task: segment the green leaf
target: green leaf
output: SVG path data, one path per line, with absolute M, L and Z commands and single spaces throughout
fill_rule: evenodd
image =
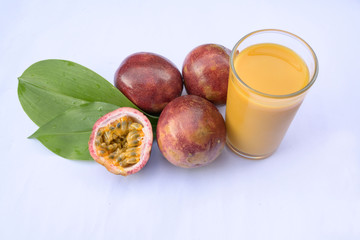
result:
M 88 149 L 88 143 L 90 134 L 93 126 L 96 120 L 107 113 L 121 107 L 131 107 L 141 110 L 137 107 L 116 88 L 110 83 L 99 75 L 85 67 L 70 61 L 53 59 L 41 61 L 32 65 L 19 77 L 18 92 L 19 100 L 25 112 L 40 128 L 30 137 L 38 139 L 42 144 L 55 153 L 65 158 L 72 159 L 91 159 Z M 154 133 L 156 132 L 156 126 L 158 118 L 145 113 L 152 124 Z
M 102 102 L 116 105 L 120 107 L 128 106 L 139 109 L 117 89 L 113 85 L 96 73 L 89 69 L 76 63 L 64 60 L 57 60 L 53 59 L 38 62 L 32 65 L 19 77 L 18 94 L 20 102 L 24 110 L 30 118 L 39 126 L 41 126 L 66 110 L 75 106 L 79 106 L 86 103 L 95 102 Z M 146 114 L 155 127 L 158 117 Z
M 93 102 L 74 107 L 64 112 L 42 126 L 32 135 L 28 138 L 37 138 L 43 145 L 56 154 L 68 159 L 87 160 L 92 159 L 88 150 L 88 143 L 94 123 L 101 117 L 109 112 L 118 108 L 118 106 L 101 102 Z

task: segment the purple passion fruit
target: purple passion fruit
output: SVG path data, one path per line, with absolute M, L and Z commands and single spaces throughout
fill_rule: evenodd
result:
M 186 168 L 192 168 L 206 165 L 214 161 L 220 154 L 224 148 L 226 135 L 224 119 L 216 107 L 211 103 L 203 98 L 193 95 L 186 95 L 177 98 L 169 103 L 162 112 L 159 118 L 157 126 L 157 140 L 158 146 L 162 154 L 168 161 L 176 166 Z
M 121 64 L 115 74 L 115 86 L 128 98 L 141 109 L 149 114 L 158 115 L 170 101 L 181 95 L 183 84 L 181 74 L 174 64 L 164 57 L 151 53 L 141 52 L 128 56 Z
M 197 47 L 190 52 L 186 57 L 184 61 L 182 71 L 185 87 L 188 94 L 196 95 L 204 98 L 215 104 L 225 104 L 226 102 L 229 71 L 229 60 L 231 51 L 225 47 L 217 44 L 205 44 Z
M 152 127 L 149 121 L 143 113 L 133 108 L 123 107 L 107 114 L 100 118 L 95 124 L 92 131 L 89 142 L 89 151 L 94 160 L 104 166 L 112 173 L 126 176 L 137 172 L 145 166 L 150 156 L 153 139 Z

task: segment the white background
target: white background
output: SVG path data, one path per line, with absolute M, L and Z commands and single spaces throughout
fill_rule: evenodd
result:
M 0 0 L 0 101 L 1 145 L 0 174 L 0 239 L 253 239 L 332 239 L 351 240 L 360 239 L 360 120 L 359 114 L 360 44 L 360 1 L 211 1 L 79 1 L 69 0 L 57 1 L 10 1 Z M 314 48 L 320 63 L 320 72 L 317 80 L 309 92 L 278 151 L 268 159 L 257 161 L 246 160 L 236 156 L 227 148 L 213 164 L 199 169 L 183 169 L 173 166 L 164 159 L 154 143 L 151 157 L 146 167 L 136 174 L 126 177 L 113 175 L 93 161 L 76 161 L 64 159 L 50 152 L 36 140 L 26 139 L 38 128 L 23 111 L 17 97 L 17 79 L 27 67 L 40 60 L 54 58 L 71 60 L 90 68 L 112 82 L 114 73 L 121 61 L 131 53 L 142 51 L 154 52 L 169 58 L 180 69 L 187 53 L 202 43 L 218 43 L 231 49 L 244 34 L 263 28 L 278 28 L 298 34 Z M 223 114 L 225 107 L 219 108 Z

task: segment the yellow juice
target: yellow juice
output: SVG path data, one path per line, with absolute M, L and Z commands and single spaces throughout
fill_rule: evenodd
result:
M 228 144 L 233 150 L 242 155 L 252 158 L 263 158 L 272 154 L 276 149 L 284 136 L 304 97 L 304 94 L 283 96 L 295 93 L 305 87 L 309 82 L 309 72 L 306 64 L 295 52 L 288 48 L 277 44 L 267 43 L 263 43 L 250 46 L 233 56 L 233 68 L 236 72 L 237 78 L 232 70 L 230 71 L 226 109 L 226 116 L 227 138 Z

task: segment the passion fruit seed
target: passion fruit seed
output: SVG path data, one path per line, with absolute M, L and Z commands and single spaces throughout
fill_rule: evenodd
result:
M 95 142 L 97 154 L 107 160 L 112 161 L 115 166 L 128 167 L 133 165 L 140 161 L 140 157 L 141 149 L 141 145 L 144 135 L 143 130 L 142 132 L 143 126 L 139 123 L 135 122 L 131 117 L 125 116 L 111 123 L 106 126 L 100 128 L 96 134 L 96 138 Z

